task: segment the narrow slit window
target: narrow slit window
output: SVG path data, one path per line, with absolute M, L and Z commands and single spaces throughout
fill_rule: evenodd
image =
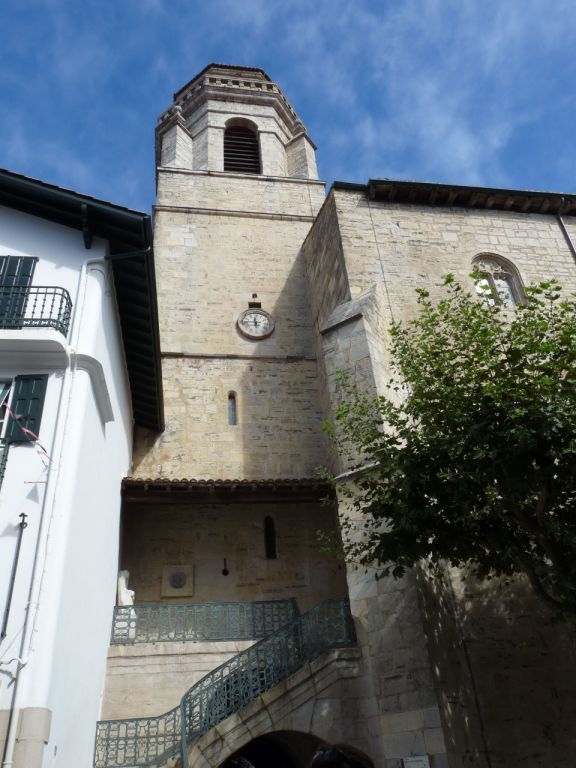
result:
M 238 422 L 237 417 L 237 400 L 235 392 L 229 392 L 228 397 L 228 424 L 232 426 L 236 426 Z
M 265 549 L 267 559 L 277 559 L 277 549 L 276 532 L 274 519 L 270 516 L 266 516 L 264 523 Z
M 7 412 L 6 407 L 8 404 L 8 398 L 11 387 L 11 381 L 0 381 L 0 440 L 4 435 L 5 427 L 7 423 Z

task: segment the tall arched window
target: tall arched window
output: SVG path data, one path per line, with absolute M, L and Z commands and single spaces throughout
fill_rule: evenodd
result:
M 251 128 L 244 125 L 233 124 L 225 129 L 224 136 L 224 171 L 242 173 L 261 174 L 261 165 L 259 141 L 257 132 Z
M 228 424 L 232 426 L 236 426 L 238 422 L 236 392 L 228 392 Z
M 490 305 L 498 304 L 504 307 L 513 308 L 523 301 L 524 296 L 522 284 L 518 271 L 512 263 L 502 257 L 492 254 L 481 254 L 474 259 L 473 264 L 474 269 L 477 274 L 475 281 L 476 290 L 483 301 Z

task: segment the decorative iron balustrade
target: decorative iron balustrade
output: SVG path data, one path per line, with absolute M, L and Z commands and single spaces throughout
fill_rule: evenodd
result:
M 112 629 L 111 644 L 121 644 L 155 642 L 237 640 L 257 639 L 269 635 L 286 624 L 299 614 L 296 600 L 267 601 L 178 604 L 157 604 L 143 603 L 130 606 L 115 606 Z
M 1 487 L 5 472 L 8 456 L 9 446 L 6 442 L 4 438 L 0 438 L 0 487 Z
M 53 328 L 65 336 L 67 335 L 71 317 L 72 303 L 68 291 L 60 287 L 32 286 L 0 286 L 0 329 L 18 329 L 30 327 L 46 327 Z
M 348 601 L 331 600 L 320 604 L 235 656 L 206 675 L 184 695 L 179 706 L 158 717 L 136 718 L 125 720 L 99 721 L 97 728 L 94 767 L 99 768 L 141 768 L 154 766 L 160 768 L 170 759 L 180 756 L 184 767 L 188 766 L 188 750 L 193 743 L 217 724 L 295 672 L 303 665 L 331 648 L 347 646 L 355 642 L 355 632 Z

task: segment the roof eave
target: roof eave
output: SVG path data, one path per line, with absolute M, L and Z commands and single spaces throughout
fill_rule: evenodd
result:
M 332 189 L 348 191 L 364 191 L 370 199 L 377 202 L 442 207 L 460 207 L 479 210 L 493 210 L 510 211 L 531 214 L 564 215 L 568 216 L 576 215 L 576 194 L 565 193 L 445 184 L 426 182 L 384 179 L 370 179 L 367 184 L 357 184 L 335 181 Z
M 149 215 L 18 174 L 4 169 L 0 169 L 0 205 L 74 229 L 82 233 L 85 247 L 90 248 L 94 236 L 108 241 L 116 292 L 131 391 L 135 424 L 157 431 L 162 431 L 164 426 L 160 350 L 151 220 Z M 138 303 L 127 299 L 126 281 L 138 273 L 141 279 L 137 290 L 140 294 Z M 132 314 L 137 305 L 141 323 L 140 338 L 136 339 L 133 331 Z M 136 341 L 140 344 L 140 351 L 145 350 L 146 360 L 142 360 L 131 347 Z

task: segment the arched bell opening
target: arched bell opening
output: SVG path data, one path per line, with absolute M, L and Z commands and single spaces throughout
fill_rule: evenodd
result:
M 262 174 L 262 167 L 259 137 L 257 127 L 248 121 L 236 119 L 227 123 L 224 132 L 224 172 L 255 174 Z

